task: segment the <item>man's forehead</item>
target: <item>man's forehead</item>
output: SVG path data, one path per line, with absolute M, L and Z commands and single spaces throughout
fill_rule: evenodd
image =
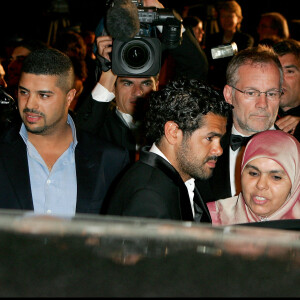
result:
M 146 77 L 142 78 L 138 77 L 118 77 L 118 81 L 123 82 L 131 82 L 135 83 L 146 82 L 153 81 L 153 82 L 155 81 L 154 77 Z

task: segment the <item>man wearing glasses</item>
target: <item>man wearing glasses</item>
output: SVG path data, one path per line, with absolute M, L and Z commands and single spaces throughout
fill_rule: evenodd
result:
M 253 134 L 270 129 L 279 129 L 275 124 L 280 102 L 280 98 L 282 94 L 283 70 L 277 55 L 272 49 L 266 46 L 260 45 L 259 46 L 245 49 L 238 52 L 232 59 L 227 67 L 226 76 L 227 83 L 224 88 L 223 93 L 226 101 L 233 105 L 232 116 L 231 120 L 227 125 L 227 132 L 222 140 L 223 154 L 218 160 L 216 167 L 211 178 L 207 180 L 197 180 L 196 184 L 205 202 L 227 198 L 235 195 L 239 192 L 240 186 L 240 172 L 239 167 L 243 149 L 246 143 Z

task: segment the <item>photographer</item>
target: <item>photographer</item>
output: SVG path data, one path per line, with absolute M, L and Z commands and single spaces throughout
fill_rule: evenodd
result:
M 136 160 L 139 148 L 139 126 L 133 117 L 136 112 L 137 103 L 140 99 L 144 99 L 151 91 L 157 90 L 159 82 L 158 75 L 145 77 L 127 76 L 116 76 L 110 69 L 102 73 L 94 88 L 77 112 L 76 117 L 77 126 L 116 144 L 124 147 L 129 150 L 132 163 Z M 96 41 L 97 43 L 98 54 L 107 61 L 111 61 L 113 38 L 107 35 L 97 37 Z M 195 67 L 191 62 L 191 58 L 187 53 L 189 46 L 179 47 L 180 49 L 171 50 L 178 52 L 179 60 L 182 66 L 188 68 L 192 65 Z M 151 7 L 164 8 L 162 4 L 156 0 L 144 0 L 144 7 Z M 198 72 L 202 71 L 198 64 Z

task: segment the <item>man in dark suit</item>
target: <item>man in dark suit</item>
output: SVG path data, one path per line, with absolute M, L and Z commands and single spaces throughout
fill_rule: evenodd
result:
M 76 125 L 80 128 L 104 139 L 116 145 L 124 147 L 129 151 L 131 163 L 135 161 L 135 157 L 141 143 L 138 137 L 139 131 L 139 124 L 134 116 L 137 112 L 136 108 L 139 101 L 145 98 L 149 92 L 157 89 L 158 85 L 158 76 L 154 76 L 142 78 L 134 77 L 118 77 L 109 70 L 102 73 L 98 82 L 91 93 L 86 99 L 76 114 Z M 102 36 L 97 38 L 99 49 L 107 49 L 112 44 L 112 38 L 108 36 Z M 108 60 L 108 53 L 101 52 Z
M 227 83 L 224 88 L 223 93 L 226 101 L 233 105 L 232 116 L 229 120 L 226 133 L 222 141 L 222 145 L 224 152 L 218 162 L 212 177 L 207 180 L 196 180 L 196 184 L 205 202 L 213 201 L 230 197 L 239 193 L 240 187 L 240 160 L 242 156 L 244 146 L 249 138 L 255 133 L 271 129 L 279 129 L 274 125 L 277 116 L 280 100 L 282 94 L 283 72 L 280 62 L 275 52 L 271 49 L 265 46 L 259 45 L 258 47 L 254 47 L 239 51 L 232 59 L 228 65 L 226 75 Z
M 231 110 L 231 106 L 215 91 L 200 81 L 191 79 L 180 79 L 172 82 L 160 91 L 152 93 L 149 100 L 149 109 L 146 116 L 146 130 L 149 145 L 153 142 L 151 147 L 144 147 L 141 152 L 140 160 L 133 165 L 125 174 L 115 188 L 112 196 L 107 203 L 107 209 L 103 212 L 112 215 L 118 215 L 189 221 L 206 222 L 211 222 L 210 216 L 206 206 L 202 200 L 198 190 L 194 186 L 194 178 L 210 178 L 218 158 L 223 152 L 220 145 L 220 141 L 226 130 L 227 117 Z
M 274 45 L 273 47 L 278 56 L 283 68 L 284 72 L 283 94 L 280 100 L 280 106 L 277 119 L 276 124 L 282 131 L 288 132 L 292 134 L 300 141 L 300 76 L 300 41 L 292 39 L 286 39 Z
M 129 162 L 128 152 L 126 150 L 97 139 L 86 133 L 77 131 L 68 110 L 76 92 L 74 88 L 74 70 L 70 57 L 55 49 L 47 48 L 30 52 L 24 61 L 18 91 L 18 107 L 22 122 L 21 126 L 17 124 L 2 136 L 0 142 L 0 208 L 7 209 L 15 209 L 32 210 L 36 213 L 58 216 L 73 216 L 77 213 L 90 213 L 99 214 L 104 199 L 110 186 Z

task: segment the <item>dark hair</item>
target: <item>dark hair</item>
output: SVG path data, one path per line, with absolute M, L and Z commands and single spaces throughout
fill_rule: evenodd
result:
M 149 142 L 154 142 L 158 143 L 164 134 L 164 124 L 169 121 L 174 121 L 183 132 L 183 134 L 191 134 L 196 130 L 202 126 L 202 116 L 211 113 L 226 117 L 230 115 L 232 106 L 226 102 L 223 97 L 214 89 L 202 81 L 195 79 L 182 78 L 169 82 L 166 87 L 156 92 L 152 92 L 149 97 L 149 107 L 146 116 L 146 132 Z
M 74 74 L 74 68 L 72 62 L 68 56 L 57 49 L 49 48 L 39 49 L 31 52 L 25 59 L 23 63 L 22 69 L 22 73 L 29 73 L 37 75 L 54 75 L 58 77 L 57 86 L 66 92 L 73 88 L 75 75 Z
M 294 39 L 287 39 L 279 42 L 272 46 L 277 55 L 282 56 L 288 54 L 293 54 L 299 61 L 300 59 L 300 42 Z
M 36 39 L 22 39 L 15 44 L 15 48 L 18 47 L 23 47 L 27 49 L 31 52 L 32 51 L 36 51 L 34 50 L 48 48 L 48 47 L 43 41 Z
M 83 60 L 86 58 L 87 49 L 86 44 L 82 36 L 78 33 L 72 31 L 68 31 L 64 32 L 59 33 L 56 39 L 56 41 L 54 47 L 55 48 L 65 53 L 69 56 L 75 56 Z
M 283 78 L 283 70 L 281 64 L 277 55 L 272 47 L 260 44 L 256 47 L 250 47 L 242 50 L 236 53 L 232 58 L 227 66 L 226 75 L 227 84 L 234 86 L 236 86 L 239 79 L 238 75 L 238 71 L 240 67 L 246 65 L 263 64 L 267 64 L 274 63 L 278 68 L 280 72 L 280 87 L 282 86 Z
M 198 17 L 196 16 L 188 16 L 183 19 L 183 23 L 184 27 L 187 27 L 192 28 L 196 26 L 198 26 L 199 23 L 203 21 Z

